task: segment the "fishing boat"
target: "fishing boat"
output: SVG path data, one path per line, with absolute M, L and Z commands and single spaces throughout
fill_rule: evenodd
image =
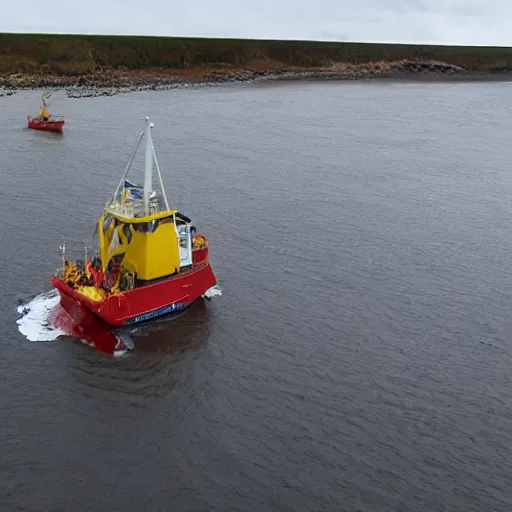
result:
M 32 117 L 27 115 L 28 128 L 32 129 L 62 133 L 65 122 L 62 117 L 53 116 L 49 113 L 47 109 L 46 100 L 50 96 L 43 96 L 42 101 L 42 105 L 39 114 Z
M 66 257 L 65 242 L 61 247 L 62 266 L 51 278 L 51 282 L 60 294 L 60 304 L 77 324 L 89 321 L 91 313 L 112 327 L 130 326 L 182 311 L 217 285 L 217 281 L 209 262 L 209 246 L 207 237 L 198 235 L 189 217 L 169 206 L 152 138 L 152 123 L 146 118 L 144 129 L 140 134 L 135 149 L 113 194 L 105 206 L 97 222 L 95 237 L 98 249 L 89 256 L 87 247 L 82 260 L 71 260 Z M 144 173 L 142 185 L 127 179 L 136 154 L 143 140 L 145 144 Z

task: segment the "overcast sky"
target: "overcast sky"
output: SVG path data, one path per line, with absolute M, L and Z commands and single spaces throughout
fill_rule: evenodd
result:
M 224 37 L 283 39 L 338 40 L 360 41 L 512 46 L 512 0 L 179 0 L 0 0 L 0 32 L 36 32 L 130 34 L 171 36 Z

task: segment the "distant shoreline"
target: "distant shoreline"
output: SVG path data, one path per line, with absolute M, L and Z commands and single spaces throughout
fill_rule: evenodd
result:
M 427 81 L 509 81 L 512 76 L 512 48 L 484 46 L 460 46 L 378 43 L 238 39 L 103 35 L 0 33 L 0 95 L 9 95 L 23 89 L 64 89 L 69 97 L 109 95 L 125 92 L 207 86 L 265 81 L 333 80 L 346 81 L 375 79 Z
M 456 65 L 443 62 L 402 60 L 391 62 L 371 62 L 357 65 L 339 64 L 328 67 L 311 68 L 287 67 L 280 69 L 239 69 L 202 66 L 180 70 L 148 69 L 141 70 L 111 69 L 106 68 L 76 76 L 48 73 L 44 74 L 24 73 L 0 73 L 0 96 L 10 96 L 21 90 L 63 89 L 69 98 L 78 98 L 98 96 L 110 96 L 115 94 L 151 90 L 163 90 L 220 85 L 262 82 L 295 81 L 356 81 L 367 80 L 430 82 L 512 81 L 512 70 L 468 70 Z

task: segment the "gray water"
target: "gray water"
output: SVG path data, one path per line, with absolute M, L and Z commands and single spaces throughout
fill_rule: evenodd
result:
M 508 511 L 512 509 L 511 265 L 512 170 L 510 83 L 304 83 L 232 87 L 133 94 L 83 100 L 66 99 L 63 93 L 52 96 L 50 110 L 68 119 L 63 137 L 24 129 L 26 116 L 38 111 L 39 93 L 26 92 L 0 99 L 1 244 L 0 405 L 0 511 L 462 511 Z M 224 294 L 207 303 L 199 302 L 183 316 L 147 327 L 135 334 L 136 350 L 118 358 L 106 356 L 75 340 L 31 341 L 19 332 L 17 305 L 51 289 L 48 276 L 58 266 L 60 237 L 87 237 L 123 170 L 147 114 L 155 122 L 154 141 L 169 197 L 210 239 L 212 265 Z

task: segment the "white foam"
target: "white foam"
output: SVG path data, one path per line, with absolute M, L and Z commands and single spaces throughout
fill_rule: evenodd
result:
M 222 291 L 220 287 L 217 285 L 215 285 L 210 288 L 204 293 L 203 297 L 210 299 L 216 296 L 220 296 L 222 295 Z
M 30 341 L 36 341 L 43 342 L 56 340 L 62 336 L 66 336 L 66 332 L 51 325 L 48 321 L 48 316 L 52 309 L 58 306 L 60 299 L 58 291 L 54 289 L 38 295 L 26 303 L 18 306 L 17 310 L 21 317 L 17 321 L 19 331 Z M 217 284 L 207 290 L 203 296 L 209 299 L 222 295 L 222 290 Z M 128 352 L 128 347 L 121 349 L 117 346 L 113 355 L 118 357 Z
M 65 332 L 58 329 L 48 324 L 48 314 L 54 307 L 58 305 L 60 298 L 57 290 L 54 289 L 48 292 L 40 294 L 35 297 L 27 303 L 18 306 L 18 312 L 21 316 L 17 321 L 19 331 L 30 341 L 55 341 L 60 336 L 65 335 Z

